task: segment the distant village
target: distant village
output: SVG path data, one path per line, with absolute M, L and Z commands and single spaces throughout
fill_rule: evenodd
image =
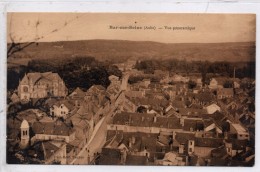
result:
M 122 71 L 122 78 L 114 75 L 109 76 L 110 85 L 106 88 L 100 85 L 92 85 L 86 92 L 81 87 L 69 92 L 67 85 L 58 73 L 52 72 L 27 72 L 20 81 L 18 88 L 8 95 L 7 116 L 7 163 L 22 164 L 68 164 L 75 165 L 80 164 L 103 165 L 156 165 L 189 166 L 253 166 L 255 158 L 255 80 L 251 78 L 236 78 L 235 71 L 233 77 L 220 76 L 212 77 L 208 84 L 204 84 L 201 75 L 197 73 L 182 74 L 164 70 L 155 70 L 151 74 L 135 68 L 136 61 L 130 60 L 123 63 L 114 64 Z M 134 83 L 129 83 L 129 77 L 142 77 L 143 79 Z M 160 80 L 153 81 L 154 76 Z M 226 83 L 231 83 L 228 87 Z

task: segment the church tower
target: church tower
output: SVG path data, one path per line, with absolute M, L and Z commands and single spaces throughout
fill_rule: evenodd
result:
M 21 132 L 21 140 L 20 144 L 21 148 L 24 148 L 28 146 L 30 137 L 29 136 L 29 122 L 28 124 L 27 120 L 23 120 L 21 124 L 21 128 L 20 126 Z
M 18 95 L 21 100 L 29 100 L 30 98 L 30 88 L 29 90 L 30 84 L 29 79 L 26 73 L 25 75 L 19 84 L 18 91 Z

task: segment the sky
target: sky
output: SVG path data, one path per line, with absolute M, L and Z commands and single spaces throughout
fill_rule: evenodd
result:
M 256 16 L 253 14 L 172 14 L 152 14 L 144 13 L 140 14 L 136 13 L 129 14 L 123 13 L 8 13 L 7 20 L 7 42 L 29 42 L 33 41 L 44 42 L 83 40 L 102 39 L 121 40 L 144 41 L 151 41 L 167 43 L 208 43 L 231 42 L 244 42 L 255 41 L 256 25 Z M 143 27 L 139 30 L 131 29 L 110 29 L 110 26 L 132 26 Z M 187 27 L 194 28 L 191 30 L 173 30 L 174 27 Z M 156 28 L 143 30 L 145 26 Z M 166 25 L 168 29 L 164 29 Z

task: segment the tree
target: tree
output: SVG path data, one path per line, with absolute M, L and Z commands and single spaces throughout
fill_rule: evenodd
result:
M 205 62 L 201 62 L 199 69 L 202 77 L 202 84 L 205 85 L 206 83 L 207 78 L 208 64 L 209 64 L 206 60 Z
M 143 106 L 139 106 L 137 109 L 137 112 L 140 113 L 146 113 L 147 109 Z
M 226 81 L 225 82 L 223 85 L 224 88 L 232 88 L 233 86 L 233 82 L 228 80 Z
M 194 89 L 197 85 L 197 83 L 191 80 L 189 80 L 188 85 L 189 90 L 190 89 Z
M 108 68 L 107 71 L 109 75 L 114 75 L 120 78 L 122 77 L 122 73 L 118 68 L 118 67 L 114 65 L 110 66 L 110 65 L 106 68 Z

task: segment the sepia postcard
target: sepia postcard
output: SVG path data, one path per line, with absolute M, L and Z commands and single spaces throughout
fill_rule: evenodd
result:
M 252 167 L 255 163 L 255 99 L 256 53 L 256 14 L 247 14 L 143 13 L 7 13 L 7 73 L 6 162 L 10 164 L 110 165 L 173 166 L 193 166 Z

